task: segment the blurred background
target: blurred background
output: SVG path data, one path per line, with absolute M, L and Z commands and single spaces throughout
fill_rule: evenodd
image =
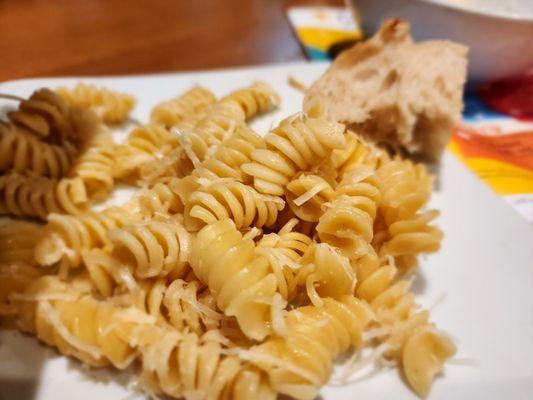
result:
M 0 51 L 2 62 L 0 68 L 0 82 L 24 77 L 45 76 L 128 74 L 213 68 L 306 60 L 305 56 L 290 26 L 286 11 L 290 6 L 304 5 L 324 5 L 343 6 L 342 0 L 165 0 L 98 0 L 80 1 L 58 0 L 45 1 L 29 0 L 0 0 Z

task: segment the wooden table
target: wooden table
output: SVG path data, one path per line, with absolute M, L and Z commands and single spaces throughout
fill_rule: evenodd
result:
M 304 60 L 304 55 L 289 25 L 285 12 L 288 6 L 302 4 L 319 4 L 342 5 L 342 0 L 115 0 L 74 1 L 70 0 L 0 0 L 0 82 L 13 79 L 38 76 L 124 74 L 213 68 Z

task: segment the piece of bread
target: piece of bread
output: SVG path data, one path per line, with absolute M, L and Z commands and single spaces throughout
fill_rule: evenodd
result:
M 431 161 L 437 161 L 448 141 L 453 127 L 460 119 L 463 104 L 462 99 L 467 67 L 467 50 L 465 46 L 448 41 L 430 41 L 414 43 L 411 37 L 409 24 L 400 20 L 387 20 L 372 38 L 342 53 L 329 68 L 307 91 L 304 100 L 304 110 L 309 110 L 318 104 L 332 119 L 343 123 L 377 143 L 384 143 L 393 148 L 403 150 Z

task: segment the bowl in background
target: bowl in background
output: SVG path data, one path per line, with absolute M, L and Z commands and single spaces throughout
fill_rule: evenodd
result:
M 384 19 L 400 17 L 410 22 L 413 36 L 416 40 L 439 39 L 448 39 L 467 45 L 469 49 L 469 61 L 468 78 L 470 82 L 484 82 L 521 75 L 533 67 L 533 0 L 389 0 L 385 1 L 369 0 L 346 0 L 368 36 L 376 31 Z

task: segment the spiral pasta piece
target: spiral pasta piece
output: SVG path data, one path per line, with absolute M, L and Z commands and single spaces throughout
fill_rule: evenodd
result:
M 443 235 L 442 231 L 438 228 L 429 224 L 440 214 L 435 210 L 430 210 L 409 219 L 397 221 L 391 224 L 388 228 L 389 239 L 380 247 L 379 252 L 380 256 L 391 256 L 395 257 L 398 267 L 401 268 L 404 274 L 411 272 L 417 265 L 416 257 L 420 254 L 435 252 L 439 250 Z
M 76 149 L 66 141 L 62 146 L 40 141 L 34 136 L 24 131 L 11 126 L 4 127 L 0 126 L 0 171 L 6 171 L 10 170 L 21 173 L 30 171 L 36 174 L 56 178 L 60 178 L 67 175 L 73 163 L 77 153 Z
M 38 217 L 44 220 L 49 213 L 79 214 L 88 209 L 88 201 L 86 189 L 82 180 L 78 178 L 71 179 L 65 178 L 56 181 L 43 177 L 32 175 L 22 175 L 15 172 L 0 176 L 0 214 L 11 214 L 17 216 L 23 216 Z
M 265 136 L 266 149 L 257 149 L 252 152 L 253 162 L 242 165 L 242 170 L 253 177 L 254 187 L 261 193 L 276 195 L 283 195 L 284 188 L 299 171 L 306 171 L 312 166 L 320 164 L 335 148 L 340 148 L 344 145 L 343 126 L 320 117 L 316 118 L 299 114 L 291 117 L 281 122 L 279 126 Z
M 165 220 L 153 220 L 126 225 L 118 229 L 108 231 L 108 237 L 112 246 L 112 255 L 123 264 L 128 266 L 133 272 L 136 277 L 143 279 L 154 277 L 163 277 L 171 274 L 174 278 L 182 276 L 187 270 L 191 243 L 191 237 L 179 222 L 170 218 Z
M 291 180 L 285 188 L 285 197 L 288 204 L 291 209 L 297 217 L 305 221 L 313 222 L 317 222 L 323 213 L 323 205 L 333 200 L 335 196 L 334 188 L 323 178 L 317 175 L 304 173 Z
M 218 308 L 228 316 L 234 316 L 243 332 L 247 337 L 258 340 L 262 339 L 272 331 L 271 321 L 272 305 L 276 292 L 276 277 L 268 272 L 268 262 L 266 258 L 258 255 L 255 250 L 255 245 L 252 239 L 244 239 L 231 220 L 222 220 L 206 226 L 199 232 L 193 242 L 190 263 L 195 274 L 202 282 L 206 283 L 211 291 L 215 294 Z
M 355 169 L 359 169 L 365 167 L 375 170 L 388 161 L 389 157 L 386 152 L 365 141 L 358 135 L 354 132 L 349 130 L 346 134 L 346 146 L 341 149 L 335 149 L 332 153 L 331 158 L 326 161 L 336 173 L 337 180 L 342 180 L 344 175 Z
M 11 122 L 18 127 L 40 138 L 46 138 L 47 141 L 61 143 L 68 140 L 78 147 L 88 141 L 96 132 L 100 123 L 99 119 L 92 111 L 69 107 L 62 97 L 50 89 L 42 88 L 34 92 L 29 99 L 22 101 L 19 106 L 18 110 L 9 112 L 8 117 Z
M 141 381 L 150 392 L 157 394 L 164 394 L 189 400 L 199 398 L 212 400 L 221 399 L 231 399 L 240 400 L 251 399 L 272 400 L 276 399 L 276 394 L 264 373 L 247 363 L 242 362 L 237 356 L 224 356 L 222 346 L 219 341 L 213 339 L 207 334 L 200 336 L 194 333 L 180 335 L 173 331 L 167 331 L 161 339 L 142 349 L 142 368 Z
M 175 176 L 159 176 L 168 174 L 168 169 L 163 165 L 162 169 L 153 171 L 145 183 L 154 185 L 152 189 L 161 185 L 164 181 L 170 191 L 179 197 L 182 206 L 186 203 L 192 193 L 201 188 L 203 182 L 208 182 L 222 178 L 230 178 L 247 183 L 247 177 L 240 168 L 241 165 L 251 160 L 251 153 L 253 149 L 264 147 L 263 139 L 247 128 L 243 126 L 237 128 L 234 132 L 217 147 L 214 153 L 203 161 L 194 169 L 190 175 L 179 178 Z M 183 207 L 174 207 L 176 212 L 183 212 Z M 182 172 L 170 174 L 180 176 L 185 174 Z
M 170 284 L 164 278 L 153 281 L 145 280 L 141 286 L 139 297 L 136 301 L 142 310 L 155 317 L 161 323 L 166 323 L 181 332 L 187 330 L 200 335 L 206 331 L 219 328 L 224 315 L 217 311 L 213 294 L 209 290 L 205 290 L 198 281 L 187 282 L 181 279 L 173 279 Z
M 162 126 L 155 124 L 149 124 L 134 128 L 129 134 L 124 144 L 118 147 L 117 154 L 119 170 L 116 172 L 116 176 L 123 178 L 125 177 L 136 176 L 144 165 L 156 159 L 159 154 L 166 154 L 172 149 L 179 146 L 179 142 L 175 135 Z
M 106 246 L 110 244 L 107 234 L 109 230 L 119 228 L 140 218 L 137 214 L 131 213 L 120 207 L 110 207 L 98 213 L 91 211 L 74 216 L 57 214 L 50 214 L 45 230 L 35 249 L 35 258 L 40 265 L 51 265 L 61 262 L 72 268 L 78 267 L 81 263 L 82 251 L 101 246 Z
M 242 171 L 241 166 L 252 161 L 252 152 L 256 149 L 265 148 L 265 143 L 263 139 L 250 129 L 245 126 L 238 126 L 228 138 L 222 141 L 213 154 L 205 159 L 192 173 L 194 176 L 201 177 L 233 178 L 241 181 L 245 183 L 249 183 L 248 176 Z
M 197 121 L 186 121 L 175 126 L 171 133 L 180 144 L 160 160 L 156 159 L 147 164 L 143 168 L 142 174 L 148 181 L 153 181 L 157 178 L 178 177 L 184 177 L 193 172 L 222 141 L 228 137 L 239 127 L 245 126 L 245 113 L 235 101 L 229 100 L 224 102 L 219 102 L 209 106 Z
M 196 86 L 183 94 L 173 99 L 161 103 L 155 106 L 151 113 L 151 123 L 163 125 L 167 128 L 171 127 L 216 101 L 216 98 L 214 94 L 202 86 Z
M 252 363 L 268 374 L 272 385 L 279 392 L 293 397 L 297 399 L 313 399 L 317 394 L 318 389 L 326 383 L 332 371 L 334 359 L 349 349 L 358 350 L 362 344 L 362 334 L 365 328 L 373 318 L 373 314 L 368 305 L 350 295 L 346 295 L 334 300 L 329 298 L 323 299 L 323 307 L 305 306 L 289 312 L 287 318 L 287 334 L 282 337 L 274 337 L 250 349 Z
M 403 274 L 407 274 L 413 271 L 418 266 L 417 255 L 421 253 L 433 252 L 439 249 L 443 234 L 437 227 L 430 224 L 439 215 L 436 210 L 422 211 L 430 196 L 432 179 L 423 165 L 404 160 L 395 159 L 385 164 L 376 171 L 381 180 L 381 190 L 383 194 L 380 209 L 384 224 L 384 231 L 379 240 L 374 244 L 378 246 L 380 256 L 390 255 L 395 258 L 396 264 Z
M 78 83 L 72 90 L 65 87 L 56 88 L 55 92 L 61 96 L 69 106 L 89 109 L 93 111 L 106 123 L 120 123 L 125 121 L 128 117 L 136 102 L 134 97 L 126 93 L 121 93 L 102 87 L 98 87 L 94 85 L 82 83 Z
M 47 88 L 43 88 L 36 91 L 26 100 L 20 103 L 18 110 L 9 112 L 8 117 L 13 123 L 28 130 L 28 131 L 37 136 L 43 138 L 55 133 L 61 138 L 67 138 L 73 129 L 70 114 L 71 110 L 63 98 L 53 91 Z
M 335 191 L 336 198 L 331 204 L 329 208 L 320 218 L 316 229 L 319 237 L 322 241 L 340 249 L 343 254 L 351 259 L 356 259 L 368 251 L 373 235 L 373 223 L 381 196 L 378 177 L 369 170 L 362 169 L 347 176 L 338 186 Z
M 92 366 L 99 367 L 110 365 L 120 369 L 127 368 L 138 356 L 137 347 L 142 343 L 155 340 L 157 331 L 153 326 L 153 319 L 134 309 L 123 309 L 104 301 L 98 301 L 79 285 L 64 282 L 53 276 L 45 276 L 35 281 L 27 287 L 22 296 L 18 296 L 19 326 L 25 331 L 33 333 L 45 343 L 58 349 L 61 353 L 75 357 Z
M 312 243 L 312 239 L 306 235 L 292 230 L 300 222 L 295 218 L 290 220 L 280 229 L 278 233 L 271 233 L 263 236 L 257 244 L 257 252 L 268 259 L 270 268 L 277 280 L 278 291 L 285 300 L 292 300 L 296 297 L 300 285 L 305 284 L 306 271 L 309 269 L 302 270 L 303 264 L 301 263 L 302 257 L 308 250 Z
M 371 252 L 357 263 L 357 275 L 359 280 L 356 292 L 356 296 L 368 302 L 376 314 L 376 324 L 379 329 L 387 333 L 379 340 L 386 345 L 385 356 L 399 363 L 402 367 L 408 382 L 411 386 L 420 396 L 424 397 L 428 394 L 433 378 L 443 367 L 444 362 L 454 354 L 456 350 L 452 341 L 444 334 L 436 330 L 433 324 L 429 323 L 429 313 L 425 311 L 420 311 L 414 301 L 414 295 L 409 291 L 410 283 L 405 280 L 398 280 L 398 271 L 391 257 L 383 258 L 379 260 L 375 252 Z
M 306 292 L 312 303 L 316 306 L 323 306 L 323 297 L 339 298 L 344 295 L 353 295 L 357 281 L 355 272 L 350 263 L 349 259 L 341 254 L 333 247 L 325 243 L 314 243 L 308 250 L 301 261 L 304 266 L 300 272 L 300 280 L 305 279 Z
M 181 182 L 178 178 L 170 178 L 168 183 L 158 182 L 150 188 L 143 188 L 136 197 L 134 197 L 131 203 L 146 217 L 150 217 L 156 214 L 174 214 L 183 212 L 184 206 L 184 202 L 182 194 L 180 191 L 184 186 L 185 182 Z M 195 184 L 193 188 L 197 188 Z
M 250 160 L 250 144 L 256 148 L 264 148 L 264 142 L 245 127 L 245 120 L 269 110 L 276 106 L 278 102 L 275 92 L 266 84 L 258 83 L 248 87 L 231 93 L 220 101 L 205 108 L 201 112 L 174 125 L 181 145 L 154 166 L 148 164 L 145 168 L 149 173 L 143 173 L 143 177 L 153 180 L 157 177 L 172 176 L 183 177 L 189 174 L 207 158 L 215 158 L 208 167 L 220 172 L 222 168 L 227 174 L 230 167 L 232 170 L 231 175 L 243 175 L 238 166 Z M 233 135 L 233 141 L 228 141 L 225 146 L 220 145 L 224 140 Z M 212 157 L 212 149 L 219 152 L 216 156 Z
M 222 102 L 230 100 L 237 102 L 244 112 L 247 120 L 248 120 L 257 115 L 270 111 L 279 105 L 280 101 L 280 96 L 276 93 L 272 87 L 264 82 L 257 81 L 250 86 L 233 92 L 221 99 Z
M 17 314 L 17 308 L 12 304 L 11 297 L 15 294 L 23 292 L 30 284 L 41 276 L 42 272 L 36 267 L 29 263 L 18 261 L 20 262 L 0 263 L 0 327 L 4 326 L 5 319 L 13 316 Z
M 69 174 L 72 179 L 78 177 L 84 182 L 89 198 L 99 201 L 103 200 L 109 196 L 114 184 L 114 170 L 116 165 L 115 158 L 115 149 L 116 145 L 111 136 L 106 133 L 98 135 L 92 142 L 91 146 L 86 149 L 75 162 Z
M 434 377 L 442 371 L 444 363 L 456 353 L 456 347 L 452 341 L 446 336 L 431 327 L 426 326 L 422 329 L 417 330 L 408 338 L 403 350 L 402 359 L 402 366 L 408 383 L 420 397 L 425 398 L 428 396 Z
M 395 159 L 386 163 L 379 168 L 376 173 L 380 180 L 380 185 L 382 193 L 382 202 L 381 209 L 386 222 L 389 227 L 395 221 L 406 219 L 413 216 L 428 202 L 433 181 L 422 164 L 414 164 L 410 161 L 406 160 Z
M 254 226 L 260 228 L 264 226 L 271 226 L 275 223 L 278 211 L 285 205 L 281 198 L 266 198 L 251 187 L 236 181 L 228 180 L 215 182 L 192 193 L 185 206 L 184 221 L 186 228 L 191 231 L 196 231 L 208 224 L 229 218 L 233 220 L 238 229 Z
M 10 265 L 16 263 L 22 263 L 31 265 L 35 264 L 34 255 L 34 248 L 42 233 L 43 229 L 42 225 L 31 222 L 7 219 L 0 222 L 0 264 L 5 264 Z

